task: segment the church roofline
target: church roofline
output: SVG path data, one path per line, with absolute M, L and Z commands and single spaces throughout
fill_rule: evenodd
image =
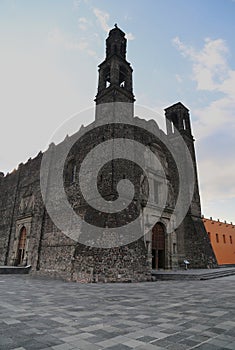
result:
M 175 107 L 182 107 L 188 111 L 190 110 L 184 105 L 180 102 L 178 102 L 164 109 L 164 111 L 170 110 L 171 109 Z
M 117 31 L 119 31 L 124 37 L 126 35 L 125 32 L 120 29 L 116 23 L 115 22 L 114 28 L 112 28 L 109 32 L 109 34 L 114 32 Z

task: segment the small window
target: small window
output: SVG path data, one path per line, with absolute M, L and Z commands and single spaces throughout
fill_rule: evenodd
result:
M 105 88 L 108 88 L 110 85 L 110 69 L 108 66 L 105 70 L 104 75 Z
M 230 234 L 230 244 L 232 244 L 232 236 Z
M 154 199 L 155 203 L 159 203 L 159 184 L 155 179 L 154 181 Z
M 212 233 L 208 232 L 208 236 L 211 241 L 211 234 Z
M 219 236 L 217 232 L 216 235 L 216 242 L 219 243 Z
M 73 159 L 69 161 L 67 165 L 66 174 L 66 181 L 69 185 L 70 184 L 76 181 L 76 172 L 77 168 L 76 170 L 75 160 Z
M 72 171 L 72 182 L 75 182 L 76 180 L 76 169 L 77 169 L 76 165 L 74 165 Z
M 173 254 L 176 254 L 176 243 L 173 243 Z
M 223 243 L 226 243 L 226 238 L 224 234 L 223 235 Z

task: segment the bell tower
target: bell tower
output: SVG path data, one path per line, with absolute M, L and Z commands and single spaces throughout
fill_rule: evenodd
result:
M 125 38 L 125 34 L 115 23 L 115 27 L 111 30 L 110 30 L 108 38 L 106 40 L 106 57 L 104 61 L 99 65 L 99 69 L 98 92 L 95 99 L 96 105 L 103 103 L 124 102 L 128 103 L 132 103 L 135 101 L 133 93 L 132 76 L 133 69 L 130 64 L 126 59 L 126 53 L 127 39 Z
M 167 131 L 167 135 L 171 143 L 175 148 L 176 152 L 179 152 L 184 171 L 183 177 L 184 179 L 184 198 L 190 198 L 191 202 L 188 211 L 180 225 L 176 228 L 177 244 L 178 260 L 180 264 L 186 259 L 190 262 L 192 268 L 198 268 L 213 267 L 217 266 L 216 259 L 201 217 L 201 207 L 198 181 L 197 164 L 194 143 L 194 138 L 192 134 L 189 110 L 180 102 L 179 102 L 165 109 Z M 188 163 L 188 158 L 184 150 L 180 151 L 180 147 L 178 147 L 178 141 L 182 138 L 189 151 L 194 171 L 194 184 L 188 175 L 188 171 L 187 167 Z M 177 183 L 177 177 L 173 166 L 171 169 L 171 183 Z M 182 207 L 184 204 L 184 200 L 182 200 Z
M 201 217 L 201 210 L 198 180 L 197 165 L 195 151 L 194 142 L 194 138 L 192 134 L 190 118 L 189 110 L 180 102 L 179 102 L 165 109 L 166 122 L 167 132 L 168 137 L 173 141 L 176 142 L 178 137 L 177 135 L 181 135 L 190 152 L 192 161 L 193 162 L 195 179 L 194 194 L 191 202 L 190 209 L 191 214 L 197 217 Z

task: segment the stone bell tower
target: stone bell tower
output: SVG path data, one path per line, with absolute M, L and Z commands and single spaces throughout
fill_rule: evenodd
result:
M 126 59 L 126 53 L 127 39 L 125 38 L 125 34 L 115 23 L 115 27 L 111 30 L 110 30 L 108 38 L 106 40 L 106 57 L 104 61 L 99 65 L 99 71 L 98 92 L 95 100 L 97 105 L 104 103 L 122 102 L 131 103 L 135 101 L 133 93 L 132 74 L 133 70 L 130 64 Z
M 197 165 L 195 151 L 194 142 L 194 138 L 192 134 L 190 117 L 189 110 L 180 102 L 179 102 L 165 109 L 167 133 L 173 142 L 177 142 L 178 135 L 181 135 L 184 141 L 187 146 L 190 153 L 193 164 L 195 180 L 193 197 L 191 202 L 190 209 L 190 214 L 196 217 L 201 217 L 201 208 L 199 190 L 198 182 Z M 175 132 L 177 129 L 178 133 Z
M 190 177 L 188 179 L 187 165 L 186 165 L 184 177 L 185 181 L 189 185 L 185 188 L 184 197 L 190 196 L 189 188 L 192 184 L 194 188 L 190 205 L 187 213 L 179 227 L 176 230 L 178 245 L 178 252 L 179 264 L 181 264 L 184 259 L 189 260 L 191 268 L 198 268 L 217 267 L 217 262 L 201 217 L 201 209 L 198 180 L 197 166 L 194 143 L 194 138 L 192 134 L 189 110 L 180 102 L 179 102 L 165 109 L 167 134 L 172 143 L 177 147 L 178 138 L 182 137 L 189 151 L 194 170 L 194 183 L 190 183 Z M 182 163 L 187 164 L 187 160 L 186 154 L 182 153 L 181 155 Z M 172 171 L 172 182 L 174 182 L 176 178 L 175 174 Z

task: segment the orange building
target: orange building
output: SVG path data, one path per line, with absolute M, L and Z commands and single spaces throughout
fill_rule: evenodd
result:
M 216 221 L 211 218 L 209 219 L 203 218 L 204 224 L 209 237 L 211 242 L 212 247 L 216 256 L 218 264 L 223 265 L 235 264 L 235 225 L 232 223 L 227 223 L 226 221 L 222 222 L 219 219 Z

